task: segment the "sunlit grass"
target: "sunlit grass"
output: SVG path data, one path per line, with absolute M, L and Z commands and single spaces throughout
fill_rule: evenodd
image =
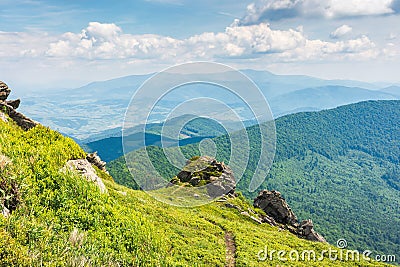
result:
M 360 266 L 359 263 L 332 262 L 328 260 L 322 262 L 283 262 L 276 259 L 268 262 L 260 262 L 257 258 L 258 251 L 267 245 L 272 249 L 314 249 L 319 252 L 329 247 L 325 244 L 313 243 L 300 239 L 286 231 L 279 231 L 277 227 L 257 224 L 234 209 L 227 208 L 223 202 L 217 202 L 193 208 L 179 208 L 158 201 L 143 191 L 135 191 L 114 183 L 111 177 L 97 169 L 108 190 L 108 194 L 101 194 L 96 186 L 75 174 L 60 171 L 68 160 L 86 156 L 81 148 L 71 140 L 47 128 L 39 126 L 27 132 L 22 131 L 16 125 L 0 121 L 0 154 L 5 156 L 10 162 L 0 169 L 0 179 L 6 181 L 12 179 L 17 183 L 21 196 L 21 203 L 8 219 L 0 215 L 0 266 L 225 266 L 225 250 L 224 233 L 229 230 L 233 235 L 237 246 L 236 261 L 238 266 Z M 243 197 L 227 200 L 244 210 L 252 208 Z M 172 187 L 164 190 L 175 190 L 170 197 L 179 197 L 179 191 Z M 7 198 L 9 192 L 5 192 L 1 197 Z M 364 261 L 362 266 L 369 266 Z

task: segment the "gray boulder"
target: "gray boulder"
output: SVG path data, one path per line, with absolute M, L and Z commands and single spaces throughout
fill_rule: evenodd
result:
M 280 192 L 274 190 L 272 191 L 264 190 L 259 193 L 258 197 L 254 201 L 254 206 L 261 209 L 268 215 L 273 218 L 276 222 L 288 225 L 297 226 L 297 218 L 289 206 L 286 202 L 286 200 L 282 197 Z
M 8 87 L 4 82 L 0 81 L 0 101 L 5 101 L 8 97 L 11 92 L 11 91 Z
M 101 170 L 106 172 L 108 173 L 106 169 L 106 162 L 102 161 L 100 157 L 101 156 L 98 156 L 97 152 L 93 152 L 95 153 L 91 153 L 87 154 L 86 159 L 92 164 Z
M 205 186 L 207 190 L 208 195 L 213 198 L 229 194 L 234 194 L 236 183 L 233 173 L 230 167 L 221 162 L 219 162 L 214 158 L 207 156 L 203 156 L 199 157 L 195 157 L 188 161 L 186 165 L 179 174 L 170 181 L 170 185 L 177 185 L 198 187 Z
M 10 106 L 14 109 L 17 109 L 19 106 L 21 102 L 21 100 L 19 99 L 15 99 L 17 100 L 12 100 L 6 101 L 6 104 Z
M 4 82 L 0 81 L 0 113 L 4 113 L 8 115 L 11 119 L 15 121 L 17 125 L 18 125 L 25 130 L 28 130 L 38 125 L 38 123 L 32 120 L 21 113 L 17 112 L 16 110 L 19 106 L 21 101 L 19 99 L 15 100 L 10 100 L 6 101 L 11 91 L 8 87 Z M 6 118 L 4 114 L 0 115 L 0 119 L 6 122 L 8 118 Z
M 306 239 L 311 241 L 322 242 L 326 242 L 325 238 L 314 230 L 314 226 L 312 221 L 310 220 L 305 220 L 301 222 L 298 228 L 298 234 Z
M 326 242 L 323 236 L 318 233 L 314 230 L 314 226 L 311 220 L 307 220 L 303 221 L 299 224 L 298 220 L 296 216 L 289 206 L 286 201 L 282 196 L 280 192 L 274 191 L 262 190 L 259 194 L 255 200 L 254 198 L 254 206 L 263 210 L 267 215 L 266 217 L 262 219 L 262 222 L 268 223 L 272 225 L 276 225 L 276 223 L 283 224 L 285 229 L 296 235 L 300 237 L 311 241 L 322 242 Z
M 105 193 L 108 191 L 107 190 L 101 178 L 97 175 L 95 170 L 87 159 L 79 159 L 75 160 L 69 160 L 66 164 L 66 165 L 70 170 L 75 171 L 76 171 L 84 177 L 85 177 L 87 181 L 95 183 L 99 189 L 101 193 Z

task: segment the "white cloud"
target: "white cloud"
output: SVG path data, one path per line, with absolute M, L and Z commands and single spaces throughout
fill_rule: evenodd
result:
M 398 13 L 400 11 L 398 7 L 400 1 L 396 0 L 325 0 L 327 1 L 319 0 L 260 0 L 247 6 L 247 14 L 240 20 L 242 25 L 258 24 L 261 22 L 277 20 L 295 17 L 317 17 L 332 18 L 353 17 L 374 15 L 374 16 Z
M 302 64 L 321 62 L 325 64 L 329 62 L 366 61 L 377 58 L 394 57 L 398 51 L 391 45 L 380 48 L 366 36 L 350 40 L 330 41 L 308 38 L 300 26 L 296 29 L 278 30 L 272 29 L 269 24 L 262 23 L 258 25 L 228 27 L 222 32 L 206 32 L 183 39 L 151 34 L 139 35 L 126 34 L 115 24 L 90 23 L 87 27 L 76 33 L 68 32 L 61 35 L 51 35 L 44 33 L 20 33 L 0 32 L 0 59 L 3 63 L 0 67 L 0 71 L 5 78 L 10 77 L 18 78 L 20 74 L 37 83 L 43 83 L 70 84 L 69 77 L 86 81 L 110 78 L 118 76 L 154 71 L 171 65 L 189 61 L 206 60 L 216 61 L 230 64 L 238 68 L 247 68 L 256 65 L 265 67 L 266 64 L 283 64 L 287 62 Z
M 135 58 L 162 57 L 170 55 L 171 50 L 176 49 L 179 45 L 181 41 L 168 37 L 150 34 L 142 35 L 136 35 L 124 34 L 120 28 L 114 24 L 103 24 L 96 22 L 91 22 L 87 28 L 76 34 L 69 32 L 62 35 L 60 40 L 50 44 L 46 54 L 53 57 L 77 57 L 89 59 L 112 59 Z
M 276 60 L 282 59 L 287 60 L 291 57 L 298 60 L 318 59 L 322 55 L 326 56 L 330 55 L 335 56 L 339 53 L 356 54 L 367 49 L 375 49 L 374 44 L 365 36 L 358 39 L 350 40 L 345 43 L 341 42 L 328 42 L 320 40 L 310 40 L 302 33 L 302 28 L 285 30 L 274 30 L 267 24 L 262 23 L 258 25 L 242 26 L 233 25 L 218 33 L 207 32 L 184 39 L 178 39 L 157 35 L 138 35 L 124 34 L 118 26 L 111 24 L 90 23 L 88 27 L 79 33 L 66 33 L 61 36 L 61 40 L 50 43 L 45 54 L 52 57 L 75 57 L 89 60 L 114 59 L 159 59 L 170 61 L 179 59 L 184 60 L 207 60 L 219 58 L 255 58 L 267 55 Z M 349 30 L 345 27 L 337 32 L 337 36 Z M 296 51 L 302 51 L 306 56 L 298 56 Z
M 45 59 L 84 60 L 90 61 L 101 60 L 155 60 L 173 64 L 178 61 L 228 59 L 233 58 L 262 58 L 267 57 L 272 61 L 303 60 L 337 59 L 342 54 L 348 55 L 353 54 L 354 58 L 361 54 L 365 55 L 366 51 L 378 51 L 373 42 L 366 36 L 344 42 L 332 42 L 320 40 L 311 40 L 306 37 L 301 27 L 297 29 L 279 30 L 272 29 L 269 24 L 262 23 L 258 25 L 242 26 L 230 26 L 223 32 L 207 32 L 184 39 L 178 39 L 170 37 L 151 34 L 139 35 L 125 34 L 120 27 L 114 24 L 103 24 L 96 22 L 92 22 L 79 33 L 68 32 L 59 36 L 50 36 L 46 34 L 10 33 L 0 32 L 0 57 L 27 58 L 37 57 Z M 348 32 L 352 29 L 345 25 L 335 30 L 334 35 L 338 37 Z M 376 52 L 368 54 L 374 56 Z
M 337 39 L 349 34 L 350 33 L 352 32 L 352 27 L 351 27 L 347 25 L 343 25 L 339 27 L 334 31 L 330 34 L 330 37 L 334 39 Z
M 383 54 L 389 59 L 399 60 L 398 59 L 398 58 L 400 55 L 400 50 L 399 46 L 394 43 L 390 42 L 389 43 L 388 42 L 383 50 Z
M 6 59 L 8 58 L 13 59 L 18 59 L 22 57 L 33 57 L 40 56 L 46 48 L 50 42 L 54 41 L 58 38 L 55 36 L 50 36 L 45 33 L 31 32 L 33 33 L 21 32 L 4 32 L 0 31 L 0 58 Z
M 280 56 L 281 59 L 287 61 L 313 61 L 317 60 L 322 61 L 338 61 L 348 59 L 360 61 L 375 58 L 379 55 L 379 51 L 375 49 L 376 46 L 366 35 L 359 38 L 346 41 L 330 42 L 319 40 L 306 40 L 305 44 L 295 49 L 284 52 Z

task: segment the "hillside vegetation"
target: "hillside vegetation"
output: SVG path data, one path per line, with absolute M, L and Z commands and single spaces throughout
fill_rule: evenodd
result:
M 285 116 L 276 120 L 277 136 L 277 147 L 274 164 L 261 188 L 280 190 L 301 219 L 311 218 L 315 221 L 316 229 L 326 237 L 329 242 L 334 243 L 339 239 L 346 238 L 350 247 L 362 250 L 369 249 L 377 253 L 396 254 L 399 260 L 400 242 L 399 236 L 400 228 L 400 178 L 398 168 L 400 160 L 400 101 L 369 101 L 318 112 L 307 112 Z M 237 188 L 250 200 L 256 196 L 257 192 L 249 193 L 247 189 L 258 159 L 259 135 L 259 128 L 256 126 L 247 128 L 251 145 L 249 165 Z M 173 177 L 179 170 L 171 166 L 160 148 L 148 146 L 147 151 L 155 166 L 164 177 Z M 109 168 L 116 181 L 136 189 L 137 187 L 125 166 L 125 159 L 121 158 L 110 163 Z M 217 159 L 229 163 L 230 143 L 226 135 L 214 139 L 217 146 Z M 188 158 L 199 154 L 198 143 L 179 148 Z M 128 160 L 140 161 L 145 151 L 139 150 L 127 155 Z
M 236 266 L 322 266 L 344 266 L 343 262 L 326 259 L 322 262 L 283 262 L 276 259 L 260 262 L 256 254 L 266 246 L 271 250 L 314 250 L 318 253 L 325 249 L 329 249 L 329 245 L 302 240 L 287 232 L 265 224 L 257 224 L 234 209 L 227 208 L 224 203 L 218 202 L 195 208 L 179 208 L 160 203 L 148 196 L 145 192 L 132 190 L 117 184 L 105 173 L 97 170 L 98 174 L 103 180 L 108 190 L 108 194 L 101 194 L 95 184 L 88 182 L 79 175 L 64 169 L 67 160 L 85 157 L 83 150 L 69 138 L 40 125 L 28 131 L 24 131 L 12 122 L 4 122 L 0 119 L 0 147 L 1 163 L 0 168 L 1 202 L 12 211 L 7 218 L 0 214 L 0 266 L 224 266 L 228 262 L 236 262 Z M 250 207 L 242 196 L 227 200 L 245 210 Z M 362 262 L 363 266 L 380 266 L 376 263 Z M 236 250 L 227 252 L 227 244 L 234 245 Z M 347 262 L 345 266 L 359 266 L 360 263 Z M 228 259 L 234 255 L 234 260 Z

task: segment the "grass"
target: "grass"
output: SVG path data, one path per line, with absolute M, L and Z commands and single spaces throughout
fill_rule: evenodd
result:
M 132 190 L 115 183 L 112 178 L 99 170 L 96 170 L 102 178 L 108 190 L 108 194 L 101 194 L 96 186 L 74 173 L 60 171 L 68 160 L 82 158 L 86 155 L 81 148 L 71 140 L 48 128 L 40 126 L 25 132 L 11 122 L 7 123 L 0 121 L 0 154 L 10 161 L 0 169 L 0 181 L 7 185 L 14 182 L 18 192 L 11 191 L 9 186 L 4 186 L 4 193 L 0 196 L 2 202 L 19 193 L 20 201 L 18 206 L 8 218 L 0 217 L 0 266 L 224 266 L 226 261 L 225 232 L 231 233 L 236 243 L 236 266 L 384 266 L 377 263 L 359 263 L 323 260 L 323 262 L 286 262 L 277 260 L 262 262 L 258 260 L 257 253 L 267 245 L 269 249 L 280 250 L 314 250 L 318 253 L 331 247 L 327 244 L 315 243 L 300 239 L 286 231 L 265 224 L 259 225 L 235 209 L 226 208 L 223 202 L 216 202 L 193 208 L 181 208 L 165 204 L 156 200 L 145 192 Z M 250 208 L 249 203 L 242 197 L 227 200 L 245 210 Z

